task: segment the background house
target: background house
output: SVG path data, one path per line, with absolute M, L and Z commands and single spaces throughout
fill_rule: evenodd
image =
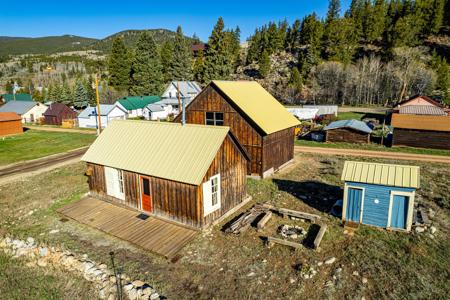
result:
M 292 114 L 300 120 L 304 121 L 308 120 L 312 120 L 316 118 L 318 115 L 318 113 L 319 109 L 315 108 L 309 108 L 291 107 L 287 107 L 286 109 Z
M 317 115 L 320 116 L 327 118 L 337 117 L 338 113 L 338 106 L 336 105 L 303 105 L 303 108 L 316 109 L 318 109 Z
M 450 116 L 422 115 L 403 114 L 395 113 L 392 116 L 391 124 L 394 128 L 392 146 L 405 146 L 425 148 L 450 149 Z
M 268 176 L 285 165 L 293 159 L 294 153 L 294 127 L 301 123 L 292 115 L 269 93 L 258 83 L 253 81 L 212 81 L 186 108 L 186 123 L 224 126 L 229 126 L 241 145 L 245 148 L 250 158 L 250 163 L 248 167 L 248 174 L 263 177 Z M 181 115 L 177 115 L 175 121 L 181 122 Z
M 178 114 L 179 110 L 178 89 L 179 87 L 180 97 L 180 101 L 185 101 L 185 105 L 187 105 L 201 92 L 201 88 L 197 82 L 193 81 L 171 81 L 168 85 L 163 93 L 161 97 L 161 101 L 155 104 L 172 105 L 173 113 Z
M 107 127 L 109 123 L 113 120 L 123 120 L 127 118 L 127 112 L 121 108 L 114 104 L 101 104 L 100 107 L 101 123 L 101 127 L 103 128 Z M 97 107 L 89 106 L 81 112 L 78 116 L 78 123 L 79 127 L 84 128 L 98 128 L 98 118 Z
M 172 114 L 172 108 L 170 105 L 150 104 L 144 108 L 143 113 L 143 117 L 147 120 L 163 120 L 167 119 L 170 114 Z
M 30 94 L 22 93 L 18 93 L 14 94 L 4 94 L 0 95 L 0 103 L 6 103 L 12 101 L 33 101 L 32 97 Z
M 355 120 L 339 120 L 331 123 L 324 128 L 325 133 L 326 131 L 325 140 L 327 142 L 336 142 L 359 143 L 369 143 L 372 130 L 367 124 L 361 121 Z
M 43 113 L 47 110 L 47 106 L 41 103 L 32 101 L 11 101 L 0 107 L 0 112 L 13 112 L 17 114 L 21 117 L 23 123 L 32 123 L 40 121 L 43 117 Z
M 413 166 L 397 165 L 346 161 L 344 165 L 341 180 L 345 182 L 342 215 L 342 220 L 347 223 L 358 223 L 392 229 L 410 231 L 412 226 L 415 194 L 416 189 L 420 188 L 420 176 L 419 167 Z
M 18 114 L 11 112 L 0 112 L 0 136 L 4 136 L 16 134 L 23 133 L 23 129 L 22 125 L 21 118 Z
M 118 100 L 117 99 L 116 105 L 123 109 L 124 110 L 128 113 L 128 117 L 142 117 L 144 108 L 148 105 L 159 101 L 162 99 L 158 96 L 130 96 L 128 97 L 124 97 Z
M 94 142 L 82 159 L 87 162 L 88 167 L 90 195 L 122 204 L 145 213 L 155 215 L 193 227 L 202 228 L 210 225 L 232 209 L 243 202 L 246 197 L 246 170 L 247 159 L 243 150 L 231 134 L 228 127 L 220 127 L 192 125 L 183 125 L 176 123 L 163 122 L 131 121 L 114 121 Z
M 61 125 L 63 120 L 72 120 L 77 118 L 78 113 L 66 105 L 65 104 L 54 102 L 56 103 L 51 103 L 48 107 L 48 109 L 44 112 L 45 124 L 50 125 Z

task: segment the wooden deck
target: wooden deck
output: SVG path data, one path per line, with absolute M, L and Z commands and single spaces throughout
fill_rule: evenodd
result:
M 174 256 L 196 235 L 197 231 L 152 217 L 151 216 L 145 220 L 138 218 L 139 212 L 125 208 L 91 197 L 87 197 L 58 209 L 59 213 L 69 218 L 90 226 L 136 245 L 142 248 L 164 256 L 170 258 Z

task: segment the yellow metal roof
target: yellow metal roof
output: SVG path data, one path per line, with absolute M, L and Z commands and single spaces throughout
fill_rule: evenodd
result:
M 343 170 L 341 180 L 389 186 L 403 187 L 420 188 L 420 169 L 418 166 L 396 165 L 390 164 L 370 163 L 364 162 L 346 161 Z
M 214 84 L 224 93 L 267 134 L 270 134 L 281 130 L 299 125 L 299 121 L 291 114 L 287 111 L 285 107 L 280 103 L 256 81 L 213 81 Z
M 82 158 L 84 161 L 138 173 L 195 185 L 199 185 L 228 133 L 230 127 L 187 124 L 183 126 L 179 123 L 121 120 L 114 120 L 107 127 L 91 146 Z

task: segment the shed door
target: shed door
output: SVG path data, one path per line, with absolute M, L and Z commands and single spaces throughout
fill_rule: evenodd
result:
M 408 196 L 400 195 L 395 195 L 394 194 L 393 199 L 391 214 L 391 227 L 393 228 L 402 229 L 406 229 L 409 202 L 409 198 Z
M 360 222 L 361 212 L 362 199 L 363 191 L 362 189 L 354 188 L 349 187 L 347 193 L 347 201 L 346 220 L 359 223 Z
M 140 177 L 141 199 L 142 199 L 142 210 L 149 212 L 152 212 L 152 203 L 150 189 L 150 182 L 149 178 L 141 176 Z

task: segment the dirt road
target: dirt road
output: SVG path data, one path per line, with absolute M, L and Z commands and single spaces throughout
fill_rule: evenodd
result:
M 8 165 L 0 168 L 0 184 L 2 184 L 33 175 L 48 171 L 59 167 L 65 165 L 73 163 L 78 162 L 83 154 L 87 151 L 88 147 L 84 147 L 63 153 L 52 155 L 37 159 L 29 161 Z
M 450 163 L 450 157 L 446 156 L 431 155 L 419 154 L 413 154 L 397 152 L 379 151 L 364 150 L 346 149 L 329 148 L 313 147 L 295 146 L 295 153 L 310 153 L 330 155 L 341 155 L 365 157 L 372 157 L 399 160 L 422 161 L 444 163 Z
M 85 129 L 87 130 L 79 129 L 62 128 L 56 127 L 36 126 L 30 125 L 28 125 L 24 127 L 34 130 L 48 131 L 59 132 L 79 133 L 88 134 L 96 134 L 96 130 L 91 130 Z

